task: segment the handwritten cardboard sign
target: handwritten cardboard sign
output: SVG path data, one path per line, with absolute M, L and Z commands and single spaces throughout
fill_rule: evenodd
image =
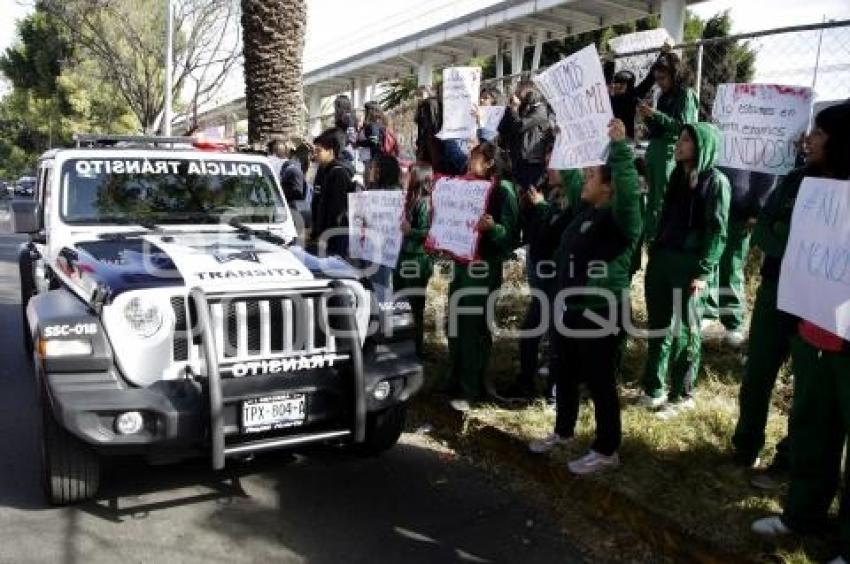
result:
M 469 139 L 475 136 L 477 129 L 477 122 L 474 111 L 478 106 L 481 77 L 481 67 L 452 67 L 443 70 L 443 83 L 442 87 L 443 107 L 443 121 L 442 128 L 438 136 L 443 139 Z
M 480 236 L 477 225 L 481 217 L 485 212 L 489 195 L 492 188 L 492 182 L 488 180 L 474 180 L 456 177 L 441 177 L 435 184 L 432 194 L 432 214 L 430 230 L 425 243 L 428 250 L 446 252 L 462 263 L 470 262 L 478 258 L 478 247 Z
M 401 227 L 404 205 L 404 196 L 401 190 L 377 190 L 348 193 L 349 237 L 349 249 L 352 257 L 395 268 L 397 264 L 403 236 Z
M 607 158 L 609 140 L 607 130 L 613 114 L 600 60 L 595 45 L 591 44 L 546 70 L 533 80 L 554 110 L 560 131 L 557 135 L 550 163 L 550 168 L 564 170 L 604 164 Z
M 608 45 L 615 54 L 626 54 L 647 49 L 660 49 L 665 43 L 674 44 L 673 40 L 665 28 L 660 28 L 623 35 L 608 40 Z M 658 56 L 657 52 L 619 57 L 615 58 L 615 72 L 626 70 L 631 72 L 636 76 L 636 84 L 643 80 L 649 73 Z
M 778 308 L 807 320 L 845 339 L 850 339 L 850 181 L 845 181 L 808 177 L 803 180 L 793 212 L 791 230 L 782 264 L 778 293 Z
M 782 175 L 794 168 L 796 153 L 795 143 L 807 129 L 813 100 L 812 88 L 762 84 L 722 84 L 718 87 L 712 111 L 713 120 L 722 132 L 722 140 L 718 164 L 728 167 Z
M 482 129 L 491 130 L 489 131 L 497 132 L 506 111 L 506 106 L 480 106 L 481 117 L 481 121 L 480 125 Z

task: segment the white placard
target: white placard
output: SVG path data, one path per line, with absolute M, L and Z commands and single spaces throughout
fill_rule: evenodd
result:
M 803 180 L 794 208 L 791 229 L 782 264 L 778 293 L 778 308 L 807 320 L 845 339 L 850 339 L 850 181 L 845 181 L 808 177 Z
M 450 253 L 458 262 L 469 262 L 476 259 L 480 234 L 476 226 L 485 212 L 492 182 L 487 180 L 473 180 L 455 177 L 444 177 L 437 180 L 432 193 L 432 216 L 430 229 L 425 245 L 429 250 Z
M 718 162 L 721 166 L 781 175 L 785 174 L 795 167 L 796 157 L 795 143 L 807 129 L 813 100 L 812 88 L 762 84 L 722 84 L 718 86 L 711 117 L 722 133 L 722 140 Z
M 489 130 L 493 132 L 497 132 L 506 111 L 506 106 L 480 106 L 481 117 L 481 121 L 480 125 L 482 129 Z
M 630 53 L 647 49 L 660 49 L 665 43 L 674 44 L 673 40 L 665 28 L 658 28 L 624 35 L 610 39 L 608 43 L 612 51 L 616 54 Z M 636 79 L 636 84 L 641 82 L 648 74 L 658 57 L 658 52 L 615 58 L 615 72 L 627 70 L 633 73 Z
M 348 193 L 349 243 L 349 252 L 352 257 L 394 268 L 397 264 L 403 236 L 401 228 L 404 206 L 404 198 L 402 190 L 376 190 Z
M 607 133 L 609 122 L 614 118 L 600 60 L 595 45 L 591 44 L 558 63 L 536 77 L 535 82 L 554 110 L 560 131 L 556 138 L 549 168 L 562 170 L 604 164 L 607 158 L 609 139 Z
M 481 78 L 481 67 L 452 67 L 443 70 L 442 96 L 443 100 L 443 122 L 441 131 L 437 136 L 443 139 L 469 139 L 475 136 L 477 132 L 477 121 L 473 111 L 478 107 Z

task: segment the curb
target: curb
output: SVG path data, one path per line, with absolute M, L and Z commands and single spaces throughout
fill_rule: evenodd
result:
M 617 492 L 598 481 L 578 478 L 572 475 L 564 465 L 557 464 L 545 456 L 531 456 L 524 441 L 500 429 L 462 413 L 450 410 L 445 404 L 434 398 L 422 397 L 412 406 L 416 415 L 433 424 L 435 436 L 447 441 L 453 448 L 466 454 L 492 456 L 538 485 L 557 492 L 576 501 L 575 508 L 586 515 L 628 528 L 659 552 L 676 560 L 704 564 L 755 563 L 756 559 L 737 553 L 732 553 L 710 541 L 689 532 L 671 518 Z

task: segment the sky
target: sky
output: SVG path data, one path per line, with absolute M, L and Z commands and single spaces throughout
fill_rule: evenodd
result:
M 497 2 L 495 0 L 308 0 L 307 44 L 305 50 L 305 70 L 322 66 L 341 57 L 408 33 L 410 29 L 423 29 L 451 18 Z M 700 17 L 707 17 L 726 9 L 731 9 L 734 34 L 762 29 L 820 22 L 824 16 L 828 19 L 850 19 L 850 0 L 711 0 L 690 6 Z M 5 14 L 0 20 L 0 51 L 9 46 L 13 41 L 15 20 L 25 16 L 34 0 L 0 0 L 0 13 Z M 825 39 L 823 52 L 828 53 L 830 40 L 837 42 L 834 46 L 850 45 L 850 38 L 842 37 Z M 809 46 L 794 48 L 801 61 L 804 54 L 810 58 Z M 762 48 L 767 52 L 779 51 L 778 47 L 769 43 Z M 812 42 L 806 37 L 807 44 Z

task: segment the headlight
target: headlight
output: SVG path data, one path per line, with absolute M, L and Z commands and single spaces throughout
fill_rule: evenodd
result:
M 137 335 L 147 338 L 151 337 L 157 333 L 163 324 L 163 314 L 157 304 L 146 301 L 138 297 L 134 297 L 128 301 L 124 308 L 124 317 L 129 326 Z

